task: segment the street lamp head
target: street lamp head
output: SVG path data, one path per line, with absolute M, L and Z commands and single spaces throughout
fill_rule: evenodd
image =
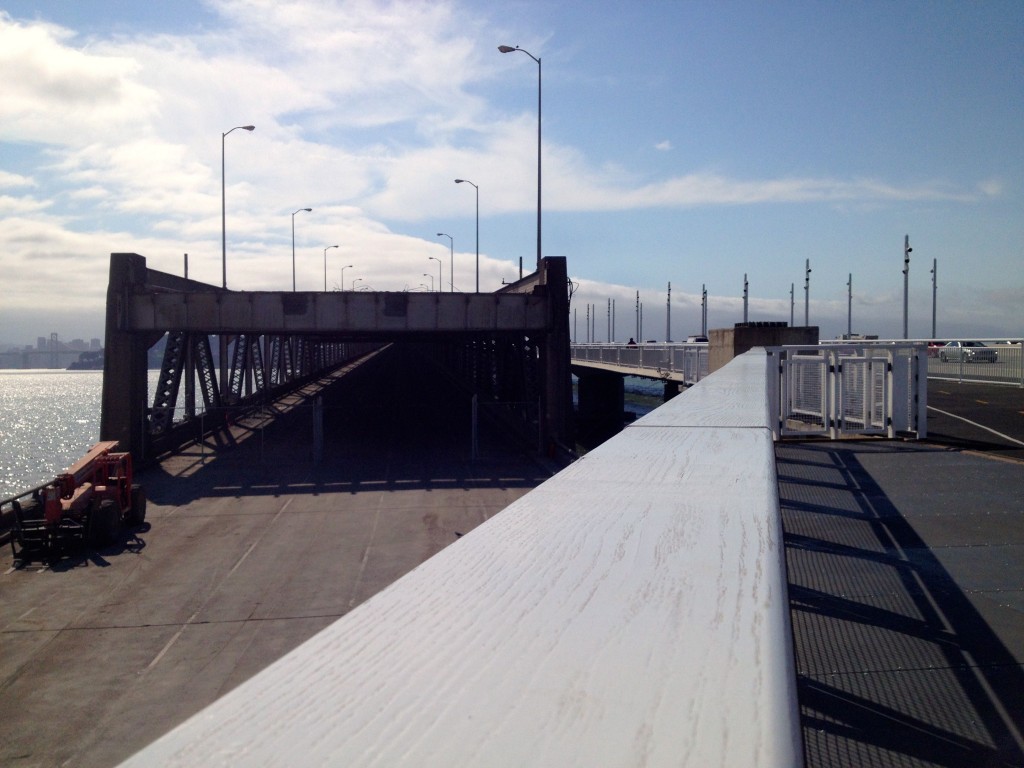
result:
M 518 47 L 513 47 L 505 45 L 499 45 L 498 50 L 502 53 L 507 53 L 516 51 Z
M 456 179 L 455 178 L 454 183 L 463 183 L 467 180 L 461 179 Z
M 307 212 L 311 212 L 313 210 L 310 208 L 304 208 L 300 210 L 302 210 Z
M 250 132 L 255 130 L 255 126 L 253 125 L 249 125 L 247 126 L 241 126 L 242 129 Z

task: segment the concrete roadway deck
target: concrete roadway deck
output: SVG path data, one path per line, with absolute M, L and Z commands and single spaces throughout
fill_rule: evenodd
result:
M 1024 444 L 1024 393 L 1020 388 L 931 382 L 929 390 L 929 441 L 918 443 L 875 441 L 778 444 L 776 454 L 786 543 L 794 637 L 807 766 L 1024 766 Z M 957 414 L 995 430 L 1000 435 L 948 415 Z
M 318 469 L 311 465 L 311 410 L 299 395 L 280 405 L 291 412 L 263 431 L 235 428 L 241 444 L 218 452 L 212 443 L 166 460 L 142 477 L 149 497 L 148 526 L 120 545 L 46 568 L 39 564 L 11 570 L 9 554 L 0 577 L 0 766 L 113 766 L 332 622 L 544 480 L 550 473 L 509 447 L 487 442 L 482 460 L 469 462 L 469 400 L 443 408 L 453 397 L 444 382 L 405 367 L 402 360 L 383 356 L 350 373 L 350 382 L 360 381 L 360 400 L 352 399 L 346 380 L 331 389 L 325 421 L 325 461 Z

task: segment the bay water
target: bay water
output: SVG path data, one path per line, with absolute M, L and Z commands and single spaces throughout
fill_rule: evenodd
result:
M 5 499 L 51 480 L 80 458 L 99 438 L 102 381 L 103 371 L 72 371 L 56 370 L 0 370 L 0 499 Z M 149 392 L 154 392 L 159 376 L 159 370 L 149 370 Z
M 81 457 L 89 447 L 99 440 L 102 379 L 103 371 L 27 370 L 0 370 L 0 499 L 5 499 L 51 480 Z M 626 409 L 638 418 L 661 403 L 662 382 L 635 377 L 625 377 Z M 149 370 L 148 390 L 151 394 L 156 388 L 159 370 Z

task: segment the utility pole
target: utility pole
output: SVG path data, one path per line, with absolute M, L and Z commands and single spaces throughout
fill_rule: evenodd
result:
M 795 283 L 791 283 L 790 297 L 791 301 L 791 308 L 790 327 L 794 327 L 795 295 Z

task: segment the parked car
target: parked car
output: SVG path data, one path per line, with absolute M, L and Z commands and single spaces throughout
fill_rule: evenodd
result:
M 996 350 L 987 347 L 979 341 L 951 341 L 939 350 L 939 359 L 944 362 L 948 361 L 981 362 L 995 363 L 998 359 L 998 354 Z

